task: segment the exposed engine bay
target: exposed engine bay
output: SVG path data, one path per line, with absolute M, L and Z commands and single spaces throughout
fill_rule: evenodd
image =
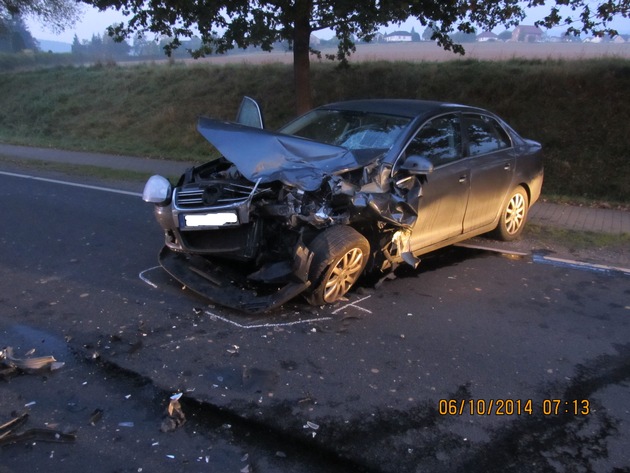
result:
M 385 270 L 391 266 L 396 256 L 405 253 L 405 229 L 411 226 L 416 216 L 414 208 L 421 193 L 421 186 L 418 177 L 410 176 L 396 185 L 391 181 L 389 169 L 380 170 L 377 165 L 323 178 L 321 187 L 313 191 L 305 191 L 278 181 L 267 183 L 252 183 L 242 176 L 235 165 L 221 158 L 197 168 L 191 168 L 183 175 L 175 188 L 171 205 L 157 209 L 159 220 L 165 224 L 170 220 L 173 224 L 166 232 L 166 245 L 173 251 L 191 253 L 222 259 L 239 261 L 243 267 L 250 266 L 249 280 L 266 283 L 282 283 L 292 277 L 294 259 L 299 247 L 306 245 L 324 228 L 336 225 L 351 225 L 369 238 L 373 252 L 369 269 Z M 205 212 L 234 211 L 236 218 L 228 222 L 215 222 L 185 225 L 192 212 Z M 176 221 L 171 221 L 171 212 L 178 217 Z

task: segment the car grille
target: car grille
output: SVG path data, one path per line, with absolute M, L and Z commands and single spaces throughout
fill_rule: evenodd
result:
M 245 201 L 264 191 L 254 184 L 244 184 L 231 181 L 213 181 L 199 186 L 186 186 L 175 190 L 174 197 L 176 207 L 182 209 L 189 209 L 215 207 L 222 207 L 236 205 Z

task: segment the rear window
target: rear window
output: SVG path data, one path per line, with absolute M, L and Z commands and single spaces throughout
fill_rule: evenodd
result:
M 511 147 L 511 142 L 508 135 L 496 120 L 491 117 L 480 115 L 466 115 L 465 118 L 469 155 L 472 156 L 489 153 Z

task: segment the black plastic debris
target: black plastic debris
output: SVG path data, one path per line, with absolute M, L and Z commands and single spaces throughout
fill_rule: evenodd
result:
M 29 416 L 27 412 L 12 419 L 0 426 L 0 446 L 23 442 L 39 442 L 62 443 L 73 443 L 76 439 L 75 433 L 66 433 L 56 430 L 41 428 L 34 428 L 26 430 L 22 432 L 17 432 L 27 421 Z
M 88 420 L 89 425 L 94 426 L 102 419 L 104 413 L 102 409 L 98 408 L 94 410 L 90 416 L 89 421 Z

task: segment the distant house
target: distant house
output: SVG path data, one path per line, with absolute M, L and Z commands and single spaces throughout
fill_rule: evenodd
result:
M 479 42 L 492 42 L 497 41 L 499 40 L 499 36 L 489 31 L 485 31 L 478 35 L 477 34 L 476 41 Z
M 577 43 L 582 42 L 582 41 L 579 36 L 576 36 L 572 34 L 563 34 L 565 35 L 557 36 L 546 36 L 545 41 L 551 43 Z
M 411 42 L 413 38 L 411 33 L 404 31 L 397 31 L 387 34 L 384 38 L 386 42 Z
M 543 38 L 544 33 L 539 27 L 531 25 L 520 25 L 515 28 L 512 34 L 511 41 L 526 42 L 541 42 Z
M 586 38 L 584 41 L 586 43 L 626 43 L 625 39 L 619 35 L 612 37 L 609 35 L 604 35 L 602 36 L 598 36 Z

